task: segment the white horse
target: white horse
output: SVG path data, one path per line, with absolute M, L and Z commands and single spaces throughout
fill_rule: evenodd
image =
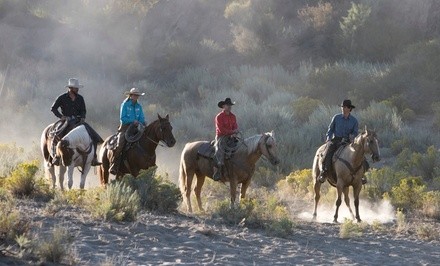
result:
M 73 172 L 75 167 L 80 167 L 81 177 L 80 188 L 84 189 L 86 177 L 91 167 L 94 152 L 94 146 L 92 140 L 87 131 L 84 125 L 80 125 L 72 130 L 59 141 L 56 147 L 56 155 L 62 159 L 59 168 L 59 183 L 61 190 L 64 190 L 64 176 L 67 167 L 68 175 L 68 186 L 71 190 L 73 183 Z M 52 187 L 56 188 L 56 182 L 55 167 L 49 163 L 51 154 L 48 150 L 46 145 L 43 144 L 47 143 L 47 127 L 42 136 L 42 149 L 45 160 L 45 165 L 46 171 L 50 174 L 52 181 Z M 49 153 L 48 157 L 46 153 Z

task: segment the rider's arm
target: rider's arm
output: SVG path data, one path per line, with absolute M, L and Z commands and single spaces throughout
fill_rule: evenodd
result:
M 326 134 L 326 139 L 327 141 L 331 140 L 334 134 L 335 128 L 335 122 L 336 114 L 332 119 L 332 120 L 328 127 L 328 130 Z
M 126 106 L 127 101 L 125 101 L 121 104 L 120 111 L 120 120 L 121 124 L 128 124 L 133 122 L 132 119 L 131 120 L 127 111 L 127 104 Z
M 81 118 L 85 119 L 86 115 L 86 109 L 85 102 L 83 97 L 80 97 L 81 101 L 80 99 L 79 105 L 80 111 L 79 109 L 79 114 Z
M 55 101 L 52 106 L 51 109 L 51 110 L 54 114 L 56 117 L 61 118 L 62 116 L 63 115 L 59 112 L 58 108 L 61 106 L 62 102 L 61 96 L 59 96 Z

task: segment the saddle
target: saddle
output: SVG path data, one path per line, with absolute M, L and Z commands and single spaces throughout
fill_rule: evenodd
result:
M 207 141 L 200 145 L 200 146 L 197 152 L 199 156 L 212 160 L 214 159 L 215 152 L 215 150 L 214 143 L 215 145 L 215 140 L 213 140 L 209 142 Z M 225 155 L 224 159 L 227 160 L 231 159 L 237 149 L 238 141 L 236 138 L 228 138 L 225 142 L 226 146 L 225 144 L 224 151 Z
M 330 169 L 328 169 L 328 173 L 329 173 L 327 177 L 329 180 L 331 184 L 336 184 L 337 178 L 336 173 L 334 169 L 334 164 L 339 156 L 347 145 L 350 143 L 346 142 L 341 142 L 338 147 L 334 153 L 332 157 L 332 163 L 330 167 Z M 327 154 L 329 145 L 326 145 L 324 150 L 319 154 L 319 165 L 322 165 L 326 155 Z
M 132 145 L 133 143 L 138 142 L 144 132 L 145 128 L 143 125 L 134 126 L 130 125 L 130 126 L 126 131 L 124 135 L 127 144 L 125 145 L 124 150 L 125 151 L 129 149 Z M 118 141 L 118 133 L 115 134 L 111 136 L 106 144 L 106 148 L 109 150 L 115 150 L 117 147 Z

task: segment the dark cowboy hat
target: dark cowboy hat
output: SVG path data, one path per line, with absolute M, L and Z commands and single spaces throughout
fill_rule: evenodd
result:
M 354 108 L 356 107 L 353 105 L 352 106 L 351 100 L 344 100 L 341 105 L 341 107 L 345 107 Z
M 235 102 L 232 102 L 230 98 L 227 98 L 223 101 L 218 102 L 218 106 L 219 108 L 223 108 L 224 105 L 228 105 L 230 106 L 235 105 Z

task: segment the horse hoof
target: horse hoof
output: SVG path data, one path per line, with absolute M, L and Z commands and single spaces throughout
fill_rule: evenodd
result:
M 338 224 L 340 223 L 335 219 L 333 222 L 333 223 Z

